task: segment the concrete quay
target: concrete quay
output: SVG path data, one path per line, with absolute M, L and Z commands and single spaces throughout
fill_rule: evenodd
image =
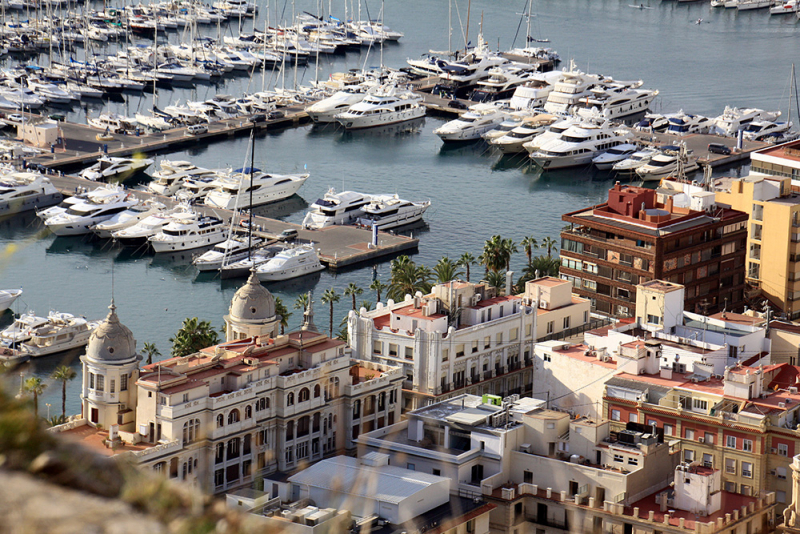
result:
M 352 226 L 333 226 L 318 230 L 304 229 L 299 225 L 261 216 L 253 215 L 253 223 L 257 229 L 254 234 L 274 242 L 282 231 L 292 228 L 298 230 L 298 242 L 313 242 L 319 253 L 320 261 L 333 271 L 365 262 L 387 259 L 404 252 L 408 253 L 417 249 L 420 239 L 386 232 L 379 232 L 377 247 L 371 246 L 372 230 Z M 74 194 L 77 189 L 98 187 L 98 183 L 71 175 L 50 175 L 53 184 L 66 195 Z M 201 204 L 193 207 L 196 211 L 209 215 L 214 215 L 228 221 L 234 216 L 234 211 L 208 207 Z M 175 199 L 139 190 L 131 190 L 132 194 L 141 199 L 154 198 L 170 207 L 178 204 Z M 248 218 L 247 214 L 239 214 L 239 220 Z

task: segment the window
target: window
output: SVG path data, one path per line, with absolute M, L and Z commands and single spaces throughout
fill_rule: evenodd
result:
M 101 392 L 104 391 L 104 376 L 99 374 L 97 375 L 96 376 L 96 390 Z
M 705 432 L 704 435 L 704 439 L 705 443 L 710 445 L 714 443 L 714 435 L 713 433 Z
M 91 389 L 95 389 L 95 374 L 93 373 L 89 373 L 89 381 L 90 383 L 89 388 Z
M 413 360 L 414 355 L 414 351 L 413 347 L 405 347 L 404 351 L 405 353 L 405 358 L 411 360 Z
M 110 386 L 109 391 L 110 393 L 114 393 L 116 392 L 115 385 L 115 381 L 114 379 L 110 379 Z
M 786 503 L 786 492 L 784 491 L 776 491 L 776 498 L 777 502 L 782 503 Z
M 412 471 L 415 470 L 415 464 L 413 463 L 407 463 L 407 469 L 412 470 Z
M 752 452 L 753 448 L 753 441 L 751 440 L 743 439 L 743 445 L 742 450 L 746 451 L 747 452 Z
M 693 408 L 694 410 L 703 411 L 707 411 L 707 408 L 708 404 L 706 400 L 699 399 L 695 398 L 694 400 L 693 398 Z
M 245 408 L 245 416 L 244 414 L 245 419 L 249 419 L 252 418 L 252 406 L 248 405 Z
M 200 425 L 200 421 L 197 419 L 185 422 L 183 426 L 183 441 L 184 445 L 192 443 L 194 440 L 198 439 L 198 434 Z
M 688 449 L 684 449 L 684 461 L 689 462 L 693 462 L 695 457 L 695 451 Z
M 787 471 L 785 467 L 776 467 L 775 474 L 776 477 L 780 479 L 785 480 L 787 476 Z
M 257 411 L 265 410 L 269 408 L 269 399 L 267 397 L 258 399 L 255 405 L 256 412 Z
M 616 421 L 620 421 L 621 419 L 621 414 L 619 410 L 612 409 L 611 412 L 611 420 Z
M 267 445 L 267 430 L 265 429 L 261 429 L 263 430 L 259 430 L 256 434 L 256 445 L 258 446 L 262 446 Z
M 503 342 L 503 334 L 501 333 L 497 333 L 496 338 L 496 342 L 497 346 L 501 346 Z
M 709 468 L 713 468 L 713 458 L 712 454 L 707 453 L 703 453 L 703 466 Z
M 518 340 L 518 328 L 512 328 L 509 333 L 509 341 L 513 342 Z
M 240 413 L 238 409 L 234 409 L 229 413 L 228 418 L 228 424 L 232 424 L 240 421 Z
M 465 354 L 465 348 L 464 344 L 459 344 L 457 345 L 456 346 L 456 357 L 463 357 Z
M 684 436 L 684 438 L 690 440 L 694 440 L 695 438 L 695 431 L 692 429 L 685 429 Z
M 298 460 L 303 459 L 308 457 L 308 441 L 300 443 L 296 446 L 296 455 Z
M 638 414 L 632 413 L 630 414 L 629 415 L 629 422 L 636 423 L 638 423 Z
M 389 343 L 389 356 L 396 357 L 398 356 L 398 345 L 394 343 Z M 299 454 L 298 453 L 298 458 L 300 458 Z
M 736 437 L 734 436 L 726 436 L 726 447 L 731 448 L 736 448 Z
M 649 314 L 647 316 L 647 323 L 652 324 L 658 325 L 661 324 L 661 317 L 655 315 Z
M 486 336 L 484 339 L 484 349 L 489 349 L 491 345 L 490 336 Z
M 442 349 L 442 361 L 444 362 L 448 361 L 449 357 L 449 349 L 445 348 L 446 349 Z
M 563 329 L 565 330 L 570 328 L 570 318 L 571 317 L 567 316 L 563 318 Z
M 373 353 L 376 354 L 381 354 L 382 352 L 382 342 L 380 341 L 373 341 Z
M 290 392 L 287 396 L 287 406 L 291 406 L 294 405 L 294 393 Z
M 616 462 L 620 462 L 621 464 L 624 460 L 623 456 L 620 454 L 614 454 L 613 459 Z
M 731 458 L 726 458 L 725 461 L 725 473 L 735 475 L 736 473 L 736 460 Z
M 222 428 L 224 425 L 224 416 L 223 414 L 219 414 L 216 419 L 217 423 L 217 428 Z
M 788 445 L 782 443 L 777 445 L 778 454 L 782 456 L 788 456 Z
M 742 484 L 740 487 L 740 493 L 745 496 L 750 496 L 751 494 L 751 486 Z
M 736 493 L 736 484 L 733 482 L 725 482 L 725 491 L 729 492 L 730 493 Z
M 321 389 L 319 384 L 316 384 L 314 388 L 314 398 L 316 398 L 320 397 L 321 393 Z
M 554 321 L 548 321 L 547 324 L 547 328 L 546 333 L 548 334 L 552 334 L 554 331 Z
M 742 471 L 742 476 L 748 478 L 753 478 L 753 464 L 749 462 L 743 462 L 741 463 Z
M 674 436 L 674 426 L 669 424 L 664 424 L 663 429 L 664 427 L 664 434 L 668 436 Z
M 310 399 L 310 390 L 307 388 L 302 388 L 299 393 L 298 396 L 298 402 L 302 402 L 306 401 Z

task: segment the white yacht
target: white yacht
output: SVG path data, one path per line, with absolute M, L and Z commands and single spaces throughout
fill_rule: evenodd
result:
M 37 172 L 8 172 L 0 176 L 0 216 L 16 213 L 53 205 L 63 201 L 63 195 L 50 181 L 47 177 Z
M 561 79 L 562 75 L 561 71 L 552 71 L 545 73 L 539 73 L 530 80 L 516 88 L 509 102 L 509 106 L 513 109 L 530 109 L 542 107 L 547 101 L 548 96 L 552 91 L 556 82 Z
M 422 102 L 422 97 L 408 90 L 401 89 L 396 86 L 392 85 L 369 94 L 360 102 L 352 106 L 346 111 L 335 115 L 335 119 L 347 129 L 369 128 L 375 126 L 382 126 L 415 119 L 425 116 L 426 109 Z
M 755 108 L 746 108 L 726 107 L 723 114 L 713 119 L 708 133 L 726 136 L 736 136 L 739 130 L 744 128 L 750 123 L 754 121 L 774 121 L 781 115 L 780 111 L 769 112 Z
M 577 69 L 573 60 L 570 62 L 570 71 L 565 71 L 561 73 L 561 78 L 554 85 L 552 90 L 548 95 L 546 103 L 544 105 L 544 110 L 550 113 L 568 113 L 572 107 L 580 103 L 581 99 L 592 98 L 591 88 L 600 82 L 604 78 L 599 75 L 587 74 Z
M 178 205 L 178 207 L 153 213 L 128 227 L 118 230 L 112 233 L 111 237 L 124 246 L 137 246 L 147 242 L 148 239 L 158 233 L 168 224 L 173 220 L 173 215 L 180 212 L 190 213 L 191 209 L 185 205 Z
M 228 175 L 219 177 L 216 181 L 216 188 L 209 192 L 204 199 L 204 204 L 208 206 L 226 209 L 243 209 L 285 199 L 295 194 L 308 178 L 310 174 L 292 174 L 288 175 L 268 174 L 256 168 L 245 167 L 234 171 Z
M 195 165 L 191 161 L 178 160 L 172 161 L 163 159 L 160 163 L 160 169 L 152 174 L 153 180 L 148 183 L 147 188 L 150 192 L 166 196 L 171 196 L 177 192 L 181 187 L 185 178 L 191 178 L 207 176 L 214 178 L 218 175 L 218 171 L 202 168 Z
M 777 122 L 766 120 L 755 120 L 748 124 L 744 129 L 743 135 L 746 140 L 764 140 L 768 138 L 778 137 L 790 130 L 793 124 L 789 121 Z
M 344 191 L 337 194 L 334 189 L 330 189 L 324 196 L 313 203 L 303 219 L 302 227 L 312 229 L 319 229 L 329 226 L 336 225 L 351 224 L 364 214 L 363 208 L 372 201 L 372 196 L 352 191 Z
M 23 314 L 15 319 L 11 325 L 0 331 L 0 346 L 8 347 L 12 347 L 29 340 L 33 331 L 40 326 L 47 324 L 48 319 L 44 317 L 36 316 L 33 311 Z
M 536 66 L 518 63 L 510 63 L 494 67 L 489 70 L 487 78 L 477 81 L 476 86 L 469 95 L 469 99 L 475 102 L 489 102 L 511 98 L 515 92 L 516 88 L 530 81 L 537 82 L 541 80 L 541 74 L 536 71 Z
M 88 125 L 94 128 L 115 133 L 124 133 L 128 131 L 132 131 L 136 129 L 136 124 L 135 120 L 112 113 L 101 113 L 99 116 L 87 119 Z
M 682 110 L 674 114 L 664 116 L 668 119 L 669 123 L 666 133 L 679 136 L 683 136 L 697 133 L 702 134 L 707 133 L 712 121 L 704 116 L 689 114 L 684 113 Z
M 547 114 L 541 114 L 523 119 L 519 125 L 504 135 L 488 142 L 492 145 L 497 148 L 504 154 L 510 154 L 521 153 L 526 151 L 523 145 L 546 131 L 547 127 L 554 123 L 557 119 L 555 116 Z
M 22 289 L 10 289 L 6 290 L 0 290 L 0 313 L 6 310 L 11 307 L 16 300 L 22 293 Z
M 460 142 L 477 140 L 484 133 L 495 128 L 504 120 L 506 115 L 495 106 L 490 104 L 477 104 L 472 106 L 465 112 L 455 119 L 448 122 L 434 130 L 434 133 L 440 137 L 444 142 Z
M 191 212 L 173 214 L 171 221 L 161 229 L 159 233 L 147 239 L 155 252 L 171 252 L 187 250 L 208 246 L 212 246 L 227 239 L 228 232 L 222 220 L 212 216 L 204 216 Z
M 414 73 L 424 76 L 436 76 L 464 84 L 474 83 L 481 79 L 488 77 L 489 70 L 500 65 L 509 64 L 510 61 L 490 51 L 488 44 L 484 39 L 482 34 L 478 34 L 478 47 L 469 50 L 461 59 L 455 60 L 442 59 L 436 56 L 426 56 L 418 60 L 407 59 L 407 62 Z
M 379 195 L 373 196 L 372 201 L 364 207 L 364 214 L 357 219 L 357 223 L 368 227 L 377 226 L 381 231 L 413 223 L 421 220 L 425 212 L 430 207 L 430 201 L 415 202 L 401 199 L 396 195 Z
M 661 148 L 661 152 L 653 156 L 649 162 L 637 168 L 635 173 L 644 181 L 657 181 L 667 176 L 675 174 L 679 172 L 679 160 L 681 157 L 681 148 L 677 146 L 666 146 Z M 698 170 L 699 166 L 696 158 L 691 157 L 689 152 L 684 156 L 683 169 L 683 173 L 688 174 L 692 173 Z
M 773 0 L 739 0 L 736 6 L 737 10 L 740 11 L 769 8 Z
M 32 358 L 51 355 L 85 346 L 89 341 L 90 336 L 100 323 L 99 321 L 90 321 L 67 313 L 49 312 L 47 322 L 31 330 L 30 339 L 16 345 L 17 349 L 24 355 Z
M 590 89 L 594 96 L 583 100 L 578 104 L 577 113 L 585 118 L 596 114 L 608 119 L 616 119 L 639 113 L 645 112 L 659 93 L 659 90 L 634 89 L 622 84 L 612 84 L 605 87 L 600 86 Z
M 654 148 L 645 148 L 632 154 L 626 159 L 613 163 L 612 170 L 620 174 L 635 174 L 636 169 L 644 165 L 650 161 L 652 157 L 660 153 L 660 151 Z
M 85 234 L 90 232 L 91 227 L 112 217 L 116 214 L 129 208 L 139 202 L 136 198 L 121 189 L 116 190 L 108 189 L 87 198 L 84 202 L 74 204 L 64 213 L 48 218 L 44 224 L 56 235 L 60 236 Z
M 112 157 L 105 155 L 98 159 L 96 163 L 80 172 L 80 177 L 94 181 L 123 181 L 138 172 L 143 171 L 153 163 L 153 159 L 142 157 Z
M 249 241 L 247 236 L 231 237 L 215 246 L 198 257 L 194 258 L 192 262 L 199 271 L 209 271 L 218 270 L 222 268 L 224 262 L 233 263 L 245 258 L 254 250 L 262 245 L 264 241 L 258 237 L 252 237 Z
M 655 132 L 662 133 L 668 129 L 670 123 L 668 117 L 659 114 L 651 113 L 647 113 L 634 127 L 635 130 L 643 132 L 651 133 Z
M 800 1 L 796 0 L 792 0 L 780 1 L 781 0 L 774 2 L 770 8 L 770 15 L 792 14 L 798 12 L 798 6 L 800 5 Z
M 283 243 L 263 246 L 254 249 L 251 254 L 245 254 L 238 258 L 230 261 L 226 261 L 220 268 L 220 279 L 228 279 L 246 276 L 256 268 L 265 263 L 288 248 Z
M 490 142 L 495 139 L 502 137 L 515 128 L 520 125 L 523 119 L 532 115 L 531 111 L 526 110 L 524 111 L 517 111 L 509 113 L 506 117 L 496 128 L 487 131 L 483 134 L 481 136 L 485 141 Z
M 166 209 L 163 204 L 152 199 L 147 199 L 144 202 L 134 205 L 127 209 L 118 213 L 110 218 L 91 227 L 92 232 L 100 238 L 111 238 L 115 232 L 121 231 L 134 225 L 151 215 L 162 212 Z
M 327 123 L 336 122 L 335 115 L 343 112 L 364 99 L 366 94 L 362 89 L 350 87 L 346 89 L 339 91 L 330 96 L 308 106 L 305 110 L 314 123 Z
M 604 153 L 599 155 L 592 160 L 593 165 L 600 170 L 608 170 L 612 168 L 615 163 L 625 160 L 637 152 L 638 148 L 635 144 L 629 143 L 623 143 L 610 149 Z
M 71 206 L 82 202 L 88 198 L 88 193 L 84 192 L 75 195 L 66 197 L 58 204 L 41 210 L 37 210 L 36 213 L 37 217 L 44 221 L 56 215 L 65 213 Z
M 282 251 L 266 262 L 256 267 L 256 274 L 260 281 L 277 281 L 290 279 L 324 270 L 324 266 L 320 262 L 316 251 L 313 246 L 313 243 L 301 245 Z
M 216 188 L 216 181 L 220 173 L 214 172 L 210 174 L 188 176 L 183 179 L 181 186 L 175 194 L 175 197 L 182 202 L 192 203 L 204 199 L 207 194 Z
M 554 122 L 542 133 L 537 135 L 530 141 L 523 143 L 523 148 L 529 153 L 537 152 L 542 145 L 555 139 L 559 139 L 570 127 L 581 123 L 580 117 L 567 117 L 567 118 Z
M 591 123 L 582 123 L 571 127 L 562 134 L 560 138 L 543 143 L 538 150 L 530 155 L 531 159 L 540 167 L 548 170 L 589 164 L 598 155 L 620 144 L 627 143 L 633 134 L 627 129 L 616 129 L 608 124 L 598 125 Z
M 62 104 L 68 104 L 73 100 L 79 99 L 73 94 L 51 83 L 37 82 L 38 81 L 28 80 L 28 85 L 33 92 L 49 103 Z

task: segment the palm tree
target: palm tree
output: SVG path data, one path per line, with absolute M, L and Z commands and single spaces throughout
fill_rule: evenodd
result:
M 276 315 L 280 316 L 280 334 L 283 335 L 287 326 L 288 328 L 288 320 L 292 313 L 288 311 L 288 310 L 280 297 L 276 296 L 274 299 L 275 307 L 275 311 Z
M 66 419 L 66 385 L 68 381 L 72 380 L 77 376 L 77 372 L 69 366 L 61 365 L 55 369 L 51 376 L 55 380 L 62 382 L 62 417 Z
M 520 245 L 523 249 L 526 254 L 528 262 L 528 265 L 530 265 L 532 261 L 532 250 L 539 248 L 538 240 L 531 236 L 526 236 L 521 240 Z
M 346 296 L 352 296 L 352 308 L 355 312 L 356 308 L 356 296 L 363 294 L 363 290 L 354 283 L 351 282 L 344 290 L 343 293 Z
M 146 342 L 143 346 L 143 352 L 147 357 L 146 364 L 149 365 L 153 363 L 153 357 L 160 357 L 161 355 L 160 351 L 156 347 L 155 343 L 150 342 Z
M 182 357 L 197 352 L 202 349 L 217 344 L 219 341 L 218 333 L 207 320 L 201 321 L 196 317 L 184 319 L 182 326 L 175 335 L 169 340 L 172 344 L 172 350 L 171 352 L 173 357 Z
M 362 301 L 359 309 L 363 307 L 366 311 L 370 311 L 372 308 L 372 302 L 367 300 L 363 301 Z
M 324 304 L 329 304 L 329 310 L 330 314 L 329 321 L 329 337 L 333 337 L 332 334 L 333 322 L 334 304 L 340 300 L 340 295 L 331 287 L 330 289 L 326 290 L 323 294 L 320 301 Z
M 381 301 L 381 294 L 388 286 L 382 282 L 378 279 L 374 279 L 368 288 L 377 292 L 376 304 Z
M 391 267 L 392 277 L 389 286 L 387 297 L 400 302 L 407 294 L 414 295 L 418 290 L 426 294 L 430 289 L 431 270 L 423 265 L 417 265 L 405 255 L 399 257 L 391 262 Z
M 557 241 L 550 237 L 546 237 L 542 240 L 541 247 L 542 249 L 547 248 L 547 257 L 551 259 L 551 250 L 557 245 Z
M 24 385 L 24 390 L 29 393 L 33 395 L 34 404 L 34 408 L 35 418 L 38 419 L 38 398 L 43 392 L 47 386 L 40 377 L 31 377 L 26 379 Z
M 503 293 L 505 281 L 506 276 L 504 272 L 495 271 L 491 271 L 486 274 L 485 280 L 487 284 L 496 288 L 499 294 Z
M 458 270 L 458 263 L 452 261 L 449 257 L 445 256 L 440 259 L 432 270 L 436 278 L 436 283 L 446 283 L 456 279 L 464 273 Z
M 308 293 L 301 293 L 297 298 L 294 303 L 294 309 L 300 309 L 304 314 L 308 306 L 309 301 L 309 297 Z
M 477 261 L 473 254 L 466 252 L 461 255 L 461 256 L 456 263 L 460 266 L 465 268 L 466 281 L 469 282 L 470 280 L 470 266 L 477 264 Z
M 507 238 L 502 240 L 502 256 L 504 261 L 504 265 L 506 270 L 510 270 L 510 262 L 512 254 L 517 253 L 518 251 L 517 245 L 511 238 Z

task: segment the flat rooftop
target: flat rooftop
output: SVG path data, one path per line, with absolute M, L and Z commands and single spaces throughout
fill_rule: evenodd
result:
M 661 280 L 651 280 L 639 285 L 645 288 L 666 293 L 676 291 L 684 288 L 684 286 L 679 284 Z
M 106 446 L 104 442 L 108 439 L 108 431 L 104 430 L 100 430 L 87 424 L 61 432 L 58 435 L 68 440 L 79 443 L 84 446 L 99 454 L 107 456 L 112 456 L 128 452 L 135 452 L 149 449 L 159 444 L 142 443 L 131 445 L 120 442 L 118 446 L 113 449 Z

